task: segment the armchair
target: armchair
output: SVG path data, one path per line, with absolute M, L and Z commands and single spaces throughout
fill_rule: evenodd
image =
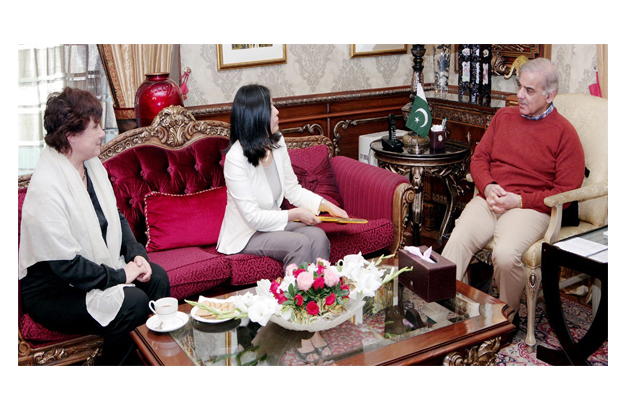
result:
M 580 188 L 544 198 L 545 205 L 551 207 L 551 217 L 549 226 L 544 237 L 535 243 L 524 253 L 522 260 L 526 273 L 527 327 L 526 344 L 532 351 L 536 344 L 535 333 L 535 308 L 542 278 L 541 271 L 541 248 L 543 242 L 554 243 L 562 239 L 589 231 L 606 225 L 608 221 L 608 100 L 585 94 L 564 94 L 555 96 L 554 104 L 559 112 L 570 121 L 577 131 L 584 150 L 586 167 L 590 172 Z M 563 204 L 579 201 L 579 225 L 561 227 Z M 491 255 L 494 244 L 492 240 L 486 247 L 474 256 L 478 260 L 492 265 Z

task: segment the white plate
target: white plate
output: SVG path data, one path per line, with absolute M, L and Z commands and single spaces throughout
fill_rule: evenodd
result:
M 233 317 L 224 319 L 208 319 L 196 316 L 196 313 L 200 310 L 194 306 L 190 313 L 191 317 L 197 321 L 205 323 L 212 323 L 212 324 L 225 322 L 233 319 Z M 232 302 L 234 300 L 231 298 L 226 299 L 210 298 L 200 296 L 197 302 L 200 303 L 207 301 L 218 303 Z
M 160 326 L 160 322 L 158 316 L 154 315 L 147 320 L 146 325 L 150 330 L 161 333 L 165 333 L 173 331 L 178 329 L 184 326 L 189 320 L 189 316 L 185 313 L 178 311 L 175 316 L 172 320 L 172 322 L 163 327 Z

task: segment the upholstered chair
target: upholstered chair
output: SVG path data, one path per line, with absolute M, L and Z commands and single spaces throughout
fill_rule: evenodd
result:
M 526 273 L 527 326 L 526 345 L 532 351 L 536 345 L 535 332 L 535 310 L 537 298 L 540 292 L 541 277 L 541 248 L 543 242 L 554 243 L 562 239 L 589 231 L 604 226 L 608 223 L 608 100 L 585 94 L 564 94 L 555 96 L 554 104 L 558 111 L 571 122 L 577 131 L 584 150 L 586 164 L 589 174 L 584 180 L 581 188 L 544 198 L 544 203 L 552 209 L 550 223 L 544 237 L 532 245 L 524 254 L 522 258 Z M 563 205 L 575 201 L 579 202 L 579 226 L 561 226 Z M 491 256 L 494 245 L 493 240 L 474 257 L 479 260 L 492 265 Z

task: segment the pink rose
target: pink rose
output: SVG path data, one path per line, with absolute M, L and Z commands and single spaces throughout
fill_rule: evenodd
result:
M 305 272 L 305 270 L 301 268 L 295 268 L 297 269 L 293 270 L 293 275 L 296 279 L 302 272 Z
M 325 302 L 326 305 L 329 306 L 333 305 L 335 303 L 336 297 L 334 293 L 333 293 L 326 297 Z
M 335 269 L 331 268 L 327 268 L 324 273 L 325 283 L 328 287 L 332 287 L 336 285 L 339 281 L 340 277 L 338 273 Z
M 295 270 L 299 267 L 295 264 L 294 263 L 290 264 L 286 267 L 285 272 L 286 275 L 294 275 L 294 270 Z
M 298 286 L 299 290 L 305 291 L 309 290 L 313 283 L 313 275 L 309 272 L 305 271 L 301 271 L 297 276 L 296 279 Z
M 303 299 L 302 295 L 298 294 L 294 297 L 295 302 L 297 306 L 302 306 L 303 304 Z
M 318 290 L 322 289 L 325 285 L 325 281 L 323 277 L 317 277 L 314 281 L 312 286 L 313 286 L 314 289 Z
M 316 302 L 312 301 L 308 303 L 306 308 L 308 313 L 311 315 L 317 315 L 319 312 L 319 307 Z

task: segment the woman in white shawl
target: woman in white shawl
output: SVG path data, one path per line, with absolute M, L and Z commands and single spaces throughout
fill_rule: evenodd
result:
M 126 220 L 118 210 L 115 197 L 106 171 L 98 158 L 104 133 L 100 125 L 102 106 L 92 93 L 66 87 L 61 93 L 52 95 L 48 100 L 44 118 L 46 146 L 34 172 L 23 204 L 19 253 L 19 276 L 23 307 L 32 318 L 50 329 L 73 334 L 99 334 L 104 336 L 102 363 L 107 365 L 130 364 L 133 346 L 129 333 L 139 325 L 145 323 L 150 312 L 147 302 L 170 295 L 169 279 L 165 271 L 158 265 L 150 263 L 144 247 L 137 242 Z

